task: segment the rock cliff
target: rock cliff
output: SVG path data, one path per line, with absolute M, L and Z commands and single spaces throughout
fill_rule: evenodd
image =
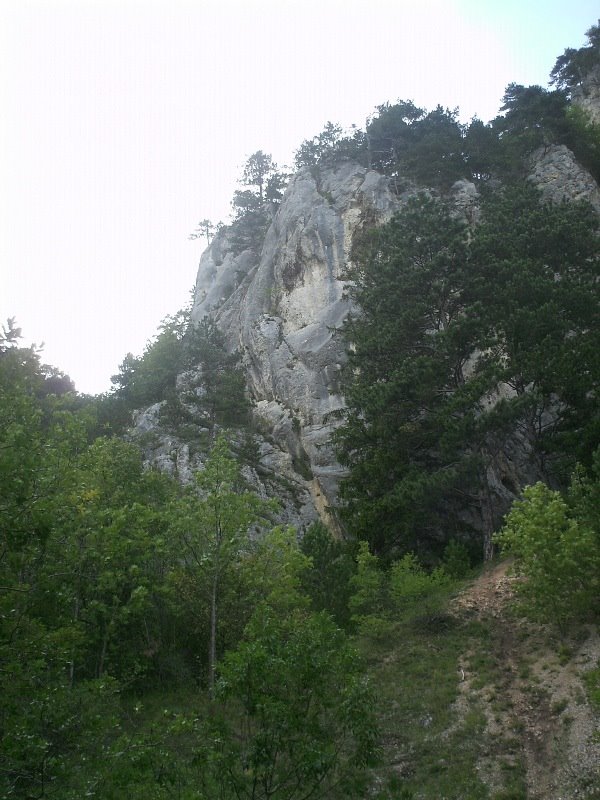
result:
M 335 518 L 327 511 L 334 508 L 343 471 L 335 458 L 330 442 L 335 423 L 335 412 L 344 407 L 337 380 L 344 353 L 332 330 L 339 326 L 350 309 L 344 295 L 344 276 L 355 235 L 364 226 L 384 224 L 416 188 L 397 196 L 389 178 L 347 160 L 334 168 L 300 170 L 290 182 L 281 206 L 273 215 L 260 254 L 250 251 L 236 252 L 230 227 L 219 232 L 200 259 L 191 319 L 196 323 L 210 313 L 226 336 L 229 348 L 241 352 L 258 428 L 268 435 L 277 453 L 288 458 L 288 475 L 310 494 L 312 503 L 305 501 L 305 514 L 311 503 L 315 514 L 335 527 Z M 532 157 L 530 179 L 539 186 L 545 199 L 553 201 L 588 199 L 600 212 L 600 191 L 595 181 L 564 145 L 555 145 L 538 150 Z M 527 443 L 511 442 L 488 477 L 491 492 L 503 512 L 524 480 L 540 477 L 527 472 Z M 475 186 L 466 180 L 455 183 L 452 192 L 457 214 L 473 225 L 478 220 L 478 194 Z
M 195 287 L 191 320 L 196 324 L 209 315 L 224 334 L 228 350 L 240 354 L 253 410 L 253 456 L 245 469 L 247 479 L 259 493 L 279 496 L 283 504 L 281 520 L 302 528 L 318 517 L 335 529 L 337 493 L 343 470 L 337 461 L 330 440 L 345 399 L 340 394 L 339 373 L 346 355 L 336 331 L 350 310 L 345 293 L 345 277 L 356 236 L 362 229 L 384 224 L 420 187 L 404 180 L 404 193 L 398 193 L 398 178 L 391 178 L 344 158 L 333 166 L 303 167 L 292 177 L 279 207 L 271 206 L 263 240 L 251 249 L 241 249 L 238 222 L 220 229 L 201 257 Z M 530 156 L 529 179 L 540 188 L 544 200 L 588 200 L 600 214 L 600 187 L 565 145 L 546 145 Z M 133 435 L 151 441 L 145 446 L 148 460 L 188 482 L 201 463 L 204 451 L 161 427 L 159 404 L 139 413 Z M 506 444 L 487 476 L 492 504 L 502 514 L 524 483 L 542 477 L 530 471 L 530 443 L 514 439 Z M 451 197 L 456 213 L 469 225 L 476 225 L 479 218 L 479 195 L 475 184 L 462 179 L 452 186 Z M 600 118 L 598 75 L 594 72 L 575 99 L 594 119 Z M 196 376 L 180 375 L 179 386 L 182 396 L 199 383 Z M 200 418 L 195 421 L 200 440 L 209 434 Z M 243 449 L 244 432 L 238 433 L 238 446 Z M 465 521 L 477 528 L 480 523 L 474 518 Z
M 241 351 L 258 424 L 273 436 L 276 444 L 291 455 L 294 467 L 310 491 L 318 514 L 332 524 L 326 510 L 334 503 L 342 470 L 331 449 L 330 438 L 335 423 L 331 415 L 343 406 L 336 379 L 345 354 L 332 330 L 341 324 L 349 309 L 344 294 L 344 273 L 350 257 L 353 238 L 361 226 L 385 223 L 405 199 L 392 193 L 388 178 L 348 161 L 335 168 L 313 173 L 306 167 L 293 177 L 265 237 L 261 253 L 234 252 L 229 228 L 219 233 L 204 253 L 199 266 L 192 316 L 194 323 L 211 313 L 228 340 L 229 349 Z
M 600 65 L 598 65 L 590 71 L 583 81 L 581 86 L 576 89 L 573 94 L 573 101 L 589 114 L 590 120 L 596 124 L 600 124 Z

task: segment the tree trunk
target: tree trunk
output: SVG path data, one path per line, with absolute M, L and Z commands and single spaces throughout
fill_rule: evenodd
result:
M 214 699 L 216 665 L 216 640 L 217 618 L 217 600 L 218 578 L 216 573 L 213 578 L 213 582 L 211 594 L 210 625 L 209 658 L 209 695 L 211 699 Z
M 483 525 L 483 554 L 484 562 L 490 561 L 494 556 L 494 546 L 492 537 L 494 532 L 493 523 L 493 518 L 491 504 L 491 499 L 487 482 L 487 473 L 485 479 L 487 483 L 480 494 L 480 506 Z
M 73 646 L 71 653 L 71 659 L 69 663 L 69 688 L 72 690 L 74 686 L 75 666 L 75 649 Z M 78 587 L 75 600 L 74 607 L 74 612 L 73 616 L 75 624 L 77 624 L 79 620 L 80 604 L 79 588 Z
M 101 649 L 97 672 L 97 677 L 100 678 L 103 676 L 108 644 L 112 631 L 117 609 L 113 607 L 111 615 L 103 633 Z

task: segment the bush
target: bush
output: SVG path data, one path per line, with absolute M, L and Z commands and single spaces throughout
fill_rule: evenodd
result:
M 350 621 L 348 605 L 352 589 L 350 581 L 356 569 L 355 556 L 356 544 L 335 539 L 322 523 L 316 522 L 309 527 L 302 539 L 300 545 L 302 552 L 312 560 L 312 569 L 306 571 L 303 577 L 303 588 L 311 599 L 315 611 L 326 611 L 332 615 L 338 625 L 346 629 Z
M 471 561 L 468 549 L 463 543 L 453 539 L 448 544 L 444 550 L 443 557 L 443 568 L 445 573 L 450 577 L 454 579 L 462 579 L 466 577 L 471 567 Z
M 427 609 L 436 596 L 438 589 L 447 585 L 448 578 L 443 569 L 439 568 L 430 573 L 426 572 L 414 554 L 408 553 L 400 560 L 393 564 L 390 574 L 390 597 L 399 611 L 418 604 L 421 609 Z
M 530 616 L 544 622 L 555 622 L 561 631 L 565 632 L 568 622 L 588 616 L 598 597 L 600 566 L 600 549 L 593 529 L 583 520 L 578 520 L 561 495 L 540 482 L 525 489 L 523 500 L 515 502 L 497 539 L 504 552 L 514 555 L 516 572 L 526 579 L 518 587 L 521 609 Z
M 348 603 L 352 621 L 360 633 L 378 636 L 388 634 L 389 626 L 385 621 L 385 609 L 386 589 L 385 574 L 380 570 L 378 558 L 370 552 L 368 542 L 362 541 L 359 546 L 356 571 L 350 579 L 350 585 L 354 592 L 350 597 Z

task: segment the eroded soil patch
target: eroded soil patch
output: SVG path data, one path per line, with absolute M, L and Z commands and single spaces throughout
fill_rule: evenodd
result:
M 474 638 L 472 649 L 464 653 L 459 662 L 460 692 L 456 707 L 459 717 L 475 706 L 482 710 L 486 718 L 485 740 L 477 766 L 478 773 L 489 788 L 490 797 L 539 800 L 569 800 L 573 798 L 600 798 L 600 730 L 598 717 L 587 703 L 581 674 L 597 665 L 600 657 L 600 641 L 596 630 L 581 631 L 578 641 L 566 643 L 558 638 L 550 628 L 534 625 L 515 617 L 510 608 L 515 586 L 508 562 L 503 562 L 488 569 L 451 603 L 451 611 L 461 617 L 481 622 L 481 637 Z

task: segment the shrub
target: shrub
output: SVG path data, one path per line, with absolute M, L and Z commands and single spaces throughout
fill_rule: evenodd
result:
M 521 600 L 520 606 L 528 615 L 541 621 L 556 623 L 563 633 L 570 621 L 587 616 L 593 607 L 598 591 L 600 567 L 600 551 L 593 529 L 582 520 L 577 519 L 559 493 L 540 483 L 525 489 L 523 499 L 515 502 L 497 539 L 505 553 L 514 555 L 516 572 L 526 579 L 517 587 Z

